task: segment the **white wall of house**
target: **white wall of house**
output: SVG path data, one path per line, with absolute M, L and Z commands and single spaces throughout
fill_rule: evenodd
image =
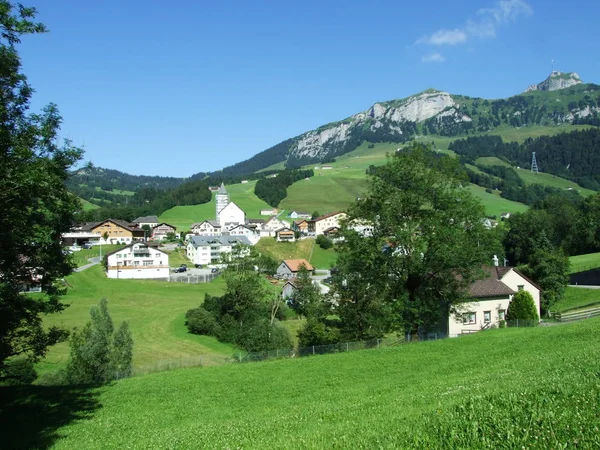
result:
M 317 221 L 315 221 L 315 234 L 318 235 L 322 234 L 327 229 L 333 227 L 340 227 L 341 225 L 340 221 L 346 218 L 346 213 L 339 213 Z
M 201 246 L 195 247 L 193 243 L 189 242 L 186 249 L 188 259 L 194 264 L 201 264 L 203 265 L 211 263 L 211 245 Z
M 282 298 L 284 299 L 292 298 L 296 290 L 292 284 L 291 283 L 287 283 L 283 286 L 282 293 Z
M 541 317 L 540 302 L 540 290 L 512 269 L 502 277 L 501 281 L 515 291 L 518 291 L 523 289 L 529 292 L 532 296 L 539 316 Z
M 260 240 L 260 233 L 246 227 L 247 226 L 239 225 L 229 231 L 230 235 L 235 236 L 246 236 L 253 246 Z
M 217 219 L 222 227 L 224 227 L 226 223 L 245 224 L 245 215 L 244 211 L 233 202 L 229 202 L 219 213 Z
M 138 243 L 108 255 L 107 260 L 108 266 L 107 275 L 109 278 L 132 279 L 167 279 L 169 275 L 168 255 L 160 250 Z
M 512 296 L 506 296 L 464 303 L 459 305 L 456 312 L 450 315 L 448 323 L 448 333 L 449 337 L 455 337 L 464 334 L 473 333 L 479 331 L 490 322 L 489 326 L 498 327 L 500 320 L 505 320 L 505 314 L 510 302 Z
M 290 222 L 285 220 L 282 220 L 276 217 L 272 217 L 269 221 L 266 222 L 264 228 L 263 226 L 263 230 L 276 231 L 282 228 L 290 228 Z

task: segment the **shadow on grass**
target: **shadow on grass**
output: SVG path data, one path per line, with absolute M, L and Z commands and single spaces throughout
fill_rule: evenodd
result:
M 98 399 L 98 390 L 90 387 L 42 386 L 16 386 L 14 387 L 0 387 L 0 422 L 2 426 L 1 448 L 11 449 L 50 448 L 61 436 L 59 429 L 75 421 L 91 417 L 94 411 L 100 407 Z

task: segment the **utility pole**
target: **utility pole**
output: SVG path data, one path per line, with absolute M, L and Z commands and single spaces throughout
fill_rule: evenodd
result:
M 535 153 L 536 152 L 532 152 L 532 159 L 531 168 L 531 172 L 538 174 L 539 173 Z

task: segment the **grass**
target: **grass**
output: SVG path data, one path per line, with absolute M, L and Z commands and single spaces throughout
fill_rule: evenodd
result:
M 334 249 L 332 248 L 325 250 L 316 244 L 313 246 L 313 250 L 310 262 L 315 268 L 320 269 L 328 269 L 335 265 L 338 256 Z
M 199 205 L 179 206 L 174 207 L 164 212 L 159 218 L 160 221 L 168 223 L 177 227 L 179 231 L 188 229 L 194 223 L 216 218 L 215 203 L 215 196 L 213 195 L 211 202 Z M 249 181 L 249 183 L 241 184 L 227 185 L 226 188 L 230 196 L 230 200 L 236 203 L 246 214 L 246 218 L 260 218 L 260 209 L 267 208 L 271 208 L 268 204 L 257 197 L 254 193 L 254 187 L 257 181 Z
M 214 338 L 188 334 L 184 322 L 184 315 L 187 310 L 198 306 L 203 300 L 204 294 L 219 295 L 224 291 L 224 282 L 219 278 L 208 284 L 195 284 L 173 283 L 151 280 L 125 280 L 107 279 L 100 264 L 81 272 L 70 275 L 66 280 L 69 287 L 68 292 L 63 301 L 70 306 L 61 313 L 48 316 L 45 320 L 46 325 L 59 325 L 70 329 L 83 326 L 89 319 L 89 309 L 103 297 L 108 298 L 110 312 L 116 325 L 125 320 L 129 322 L 135 343 L 134 354 L 134 368 L 141 368 L 151 366 L 165 360 L 202 356 L 205 364 L 214 364 L 221 363 L 234 352 L 231 346 L 219 342 Z M 62 343 L 51 348 L 47 357 L 38 367 L 41 372 L 53 371 L 65 366 L 68 355 L 68 343 Z
M 72 259 L 77 268 L 85 265 L 89 263 L 88 259 L 105 255 L 115 250 L 125 247 L 127 245 L 118 244 L 113 245 L 101 245 L 103 246 L 96 245 L 89 249 L 83 249 L 79 251 L 75 252 L 71 254 Z
M 100 208 L 98 205 L 91 203 L 85 199 L 79 198 L 79 200 L 81 203 L 83 211 L 88 211 Z
M 262 237 L 255 247 L 258 251 L 271 257 L 277 261 L 281 261 L 285 259 L 307 259 L 316 269 L 329 269 L 335 262 L 337 258 L 337 253 L 332 249 L 324 250 L 315 244 L 315 239 L 305 239 L 294 242 L 278 242 L 273 238 Z
M 596 289 L 590 289 L 575 287 L 567 287 L 564 295 L 562 299 L 550 308 L 554 312 L 565 312 L 571 310 L 580 309 L 585 307 L 594 305 L 596 306 L 600 305 L 600 290 Z
M 589 253 L 591 254 L 578 255 L 569 257 L 570 265 L 570 273 L 576 273 L 600 267 L 600 253 Z
M 169 267 L 178 267 L 183 264 L 189 265 L 192 262 L 187 258 L 185 249 L 183 247 L 182 249 L 178 249 L 171 251 L 167 251 L 169 258 Z
M 516 213 L 525 211 L 529 208 L 522 203 L 516 202 L 500 197 L 499 193 L 496 191 L 490 194 L 483 187 L 472 184 L 470 184 L 468 188 L 474 196 L 480 200 L 484 206 L 487 215 L 494 215 L 499 219 L 501 213 L 506 212 Z
M 32 401 L 9 403 L 2 413 L 4 428 L 3 442 L 9 448 L 16 444 L 28 448 L 54 445 L 56 449 L 135 448 L 365 448 L 421 448 L 425 449 L 484 448 L 600 448 L 598 422 L 600 390 L 600 319 L 590 319 L 579 323 L 553 327 L 498 329 L 460 338 L 338 354 L 216 367 L 185 369 L 123 380 L 108 386 L 75 393 L 65 390 L 65 401 L 71 406 L 64 413 L 66 417 L 42 428 L 34 417 L 47 421 L 47 416 L 38 414 Z M 42 396 L 39 390 L 30 391 L 3 387 L 4 398 L 14 398 L 18 393 Z M 39 401 L 40 409 L 48 408 L 48 402 Z

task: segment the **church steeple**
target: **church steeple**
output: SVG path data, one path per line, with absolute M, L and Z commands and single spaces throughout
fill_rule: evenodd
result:
M 216 220 L 219 220 L 219 214 L 224 207 L 230 202 L 228 194 L 223 181 L 216 194 Z

